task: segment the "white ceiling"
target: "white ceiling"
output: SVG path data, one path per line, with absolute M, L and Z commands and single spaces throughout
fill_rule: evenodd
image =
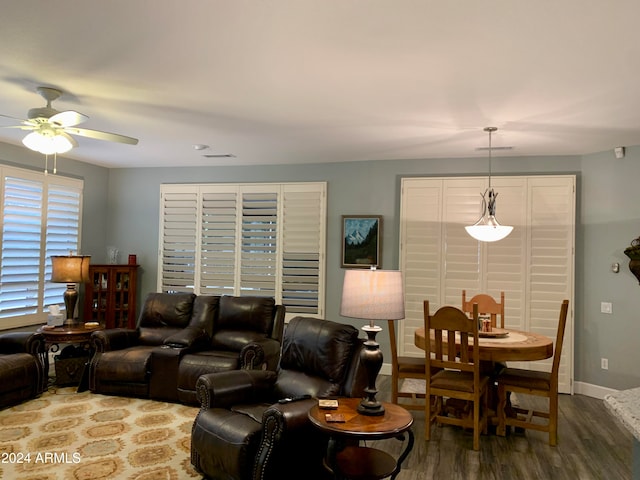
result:
M 228 165 L 335 162 L 361 160 L 487 156 L 486 151 L 475 151 L 489 142 L 483 126 L 499 126 L 492 145 L 515 147 L 495 155 L 548 155 L 581 154 L 640 144 L 640 2 L 634 0 L 240 0 L 55 0 L 4 1 L 0 13 L 0 114 L 26 119 L 27 110 L 46 103 L 34 90 L 40 85 L 58 87 L 66 93 L 52 105 L 59 110 L 76 110 L 91 118 L 81 126 L 139 138 L 137 147 L 78 137 L 79 146 L 65 156 L 109 167 Z M 0 141 L 18 145 L 25 133 L 14 129 L 0 129 Z M 201 153 L 236 155 L 231 159 L 206 159 Z M 192 144 L 209 144 L 209 150 L 196 151 Z

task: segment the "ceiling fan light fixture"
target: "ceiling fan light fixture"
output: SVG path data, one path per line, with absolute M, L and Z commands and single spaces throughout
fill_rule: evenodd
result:
M 38 131 L 33 131 L 24 137 L 22 142 L 27 148 L 45 155 L 56 154 L 62 154 L 68 152 L 74 147 L 74 143 L 69 135 L 62 133 L 44 134 Z
M 495 204 L 497 195 L 491 186 L 491 161 L 492 157 L 491 136 L 493 132 L 497 131 L 497 127 L 487 127 L 483 130 L 489 133 L 489 187 L 482 195 L 482 208 L 483 212 L 480 218 L 474 225 L 465 227 L 465 229 L 470 236 L 479 241 L 486 242 L 492 242 L 501 240 L 508 236 L 513 230 L 513 226 L 501 226 L 495 217 Z

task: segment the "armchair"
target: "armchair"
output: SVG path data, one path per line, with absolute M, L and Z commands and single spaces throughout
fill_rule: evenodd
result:
M 362 344 L 355 327 L 315 318 L 296 317 L 290 321 L 285 330 L 280 361 L 277 371 L 251 370 L 237 370 L 204 375 L 199 378 L 196 387 L 201 409 L 194 422 L 191 441 L 191 461 L 195 468 L 207 478 L 231 480 L 307 479 L 324 478 L 323 459 L 329 439 L 313 427 L 307 417 L 308 409 L 321 397 L 348 396 L 361 397 L 367 384 L 366 373 L 359 363 Z M 277 400 L 308 395 L 313 398 L 281 403 Z
M 0 335 L 0 409 L 40 395 L 47 389 L 48 373 L 48 359 L 43 334 L 27 332 L 11 332 Z

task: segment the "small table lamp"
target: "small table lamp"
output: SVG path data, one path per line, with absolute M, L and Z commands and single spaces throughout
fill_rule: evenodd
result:
M 51 256 L 52 266 L 51 282 L 60 283 L 67 283 L 67 289 L 63 295 L 67 318 L 64 323 L 65 328 L 74 325 L 74 314 L 79 292 L 76 289 L 76 283 L 85 283 L 89 278 L 89 270 L 90 256 L 75 256 L 70 254 L 69 256 Z
M 405 318 L 402 272 L 396 271 L 376 270 L 374 266 L 371 270 L 346 270 L 344 280 L 340 314 L 345 317 L 365 319 L 369 319 L 369 324 L 362 327 L 368 338 L 361 353 L 361 360 L 368 374 L 368 385 L 365 390 L 366 396 L 361 402 L 358 408 L 359 412 L 366 415 L 384 415 L 384 408 L 380 402 L 376 400 L 376 379 L 383 362 L 383 355 L 375 338 L 381 327 L 374 325 L 374 320 L 399 320 Z

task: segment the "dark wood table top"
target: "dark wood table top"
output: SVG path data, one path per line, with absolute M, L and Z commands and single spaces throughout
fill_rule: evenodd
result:
M 308 415 L 311 422 L 321 430 L 329 434 L 360 439 L 379 439 L 395 437 L 409 429 L 413 423 L 413 417 L 407 410 L 402 407 L 392 403 L 382 402 L 385 410 L 384 415 L 376 416 L 363 415 L 358 412 L 357 408 L 361 400 L 360 398 L 338 398 L 338 409 L 329 410 L 325 409 L 320 409 L 317 404 L 310 409 Z M 343 414 L 346 422 L 327 422 L 325 416 L 327 414 Z
M 43 334 L 47 343 L 76 343 L 88 341 L 93 332 L 104 329 L 104 327 L 99 325 L 98 327 L 87 328 L 84 324 L 80 324 L 69 327 L 59 326 L 52 328 L 48 326 L 42 326 L 35 330 L 39 333 Z

